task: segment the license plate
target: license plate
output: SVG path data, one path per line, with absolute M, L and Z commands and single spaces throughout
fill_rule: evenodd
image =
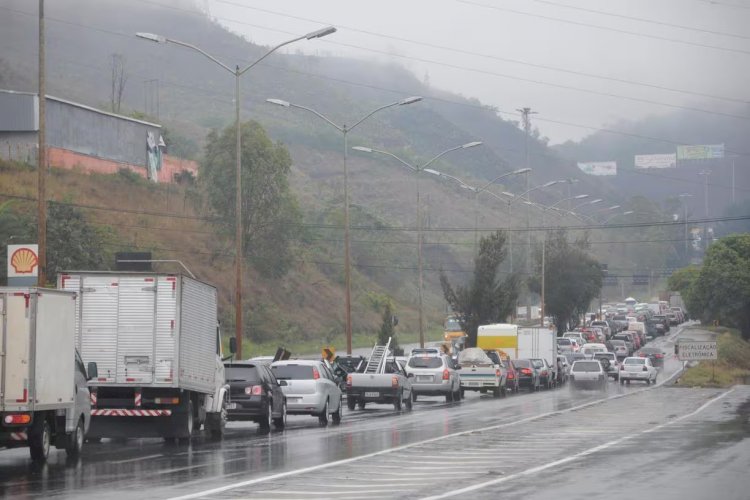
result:
M 479 386 L 480 384 L 479 382 L 475 382 L 471 381 L 473 382 L 468 382 L 467 385 L 470 386 Z
M 365 392 L 365 397 L 367 397 L 376 398 L 380 396 L 379 392 Z
M 431 382 L 433 379 L 433 377 L 428 375 L 426 376 L 417 376 L 417 381 L 420 382 Z
M 235 403 L 230 403 L 227 405 L 227 409 L 233 410 L 237 408 L 237 404 Z

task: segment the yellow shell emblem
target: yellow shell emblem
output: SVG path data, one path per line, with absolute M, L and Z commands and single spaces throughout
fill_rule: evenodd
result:
M 16 250 L 11 257 L 11 263 L 16 273 L 23 274 L 28 274 L 32 273 L 34 268 L 38 265 L 38 257 L 33 251 L 27 248 L 21 248 Z

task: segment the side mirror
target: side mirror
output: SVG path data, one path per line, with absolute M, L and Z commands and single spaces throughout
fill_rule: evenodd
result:
M 236 338 L 232 336 L 229 340 L 229 350 L 231 354 L 235 354 L 237 351 L 237 345 Z
M 98 368 L 96 362 L 92 362 L 94 361 L 88 363 L 87 372 L 87 380 L 91 380 L 95 378 L 98 378 Z
M 278 380 L 278 385 L 281 386 L 286 386 L 288 385 L 286 380 Z

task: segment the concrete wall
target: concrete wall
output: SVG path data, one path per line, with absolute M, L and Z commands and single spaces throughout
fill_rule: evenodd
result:
M 36 164 L 37 160 L 37 143 L 38 141 L 36 132 L 6 132 L 0 131 L 0 159 L 24 162 L 32 164 Z

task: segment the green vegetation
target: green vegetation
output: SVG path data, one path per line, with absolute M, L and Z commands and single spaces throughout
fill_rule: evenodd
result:
M 718 359 L 713 367 L 713 361 L 702 361 L 697 365 L 686 370 L 679 380 L 679 386 L 698 387 L 705 387 L 712 386 L 725 387 L 740 383 L 745 383 L 750 374 L 750 343 L 742 339 L 737 331 L 720 327 L 712 330 L 722 332 L 718 338 Z
M 476 346 L 478 327 L 484 324 L 503 322 L 512 312 L 518 296 L 519 281 L 517 275 L 510 275 L 502 281 L 498 278 L 500 265 L 505 261 L 507 254 L 506 233 L 498 231 L 493 234 L 481 238 L 479 242 L 479 251 L 476 257 L 472 281 L 467 285 L 451 285 L 445 274 L 441 274 L 441 283 L 446 301 L 457 316 L 463 330 L 467 335 L 467 347 Z
M 711 324 L 716 320 L 722 325 L 734 327 L 740 330 L 744 339 L 750 339 L 750 234 L 726 236 L 709 247 L 701 269 L 689 268 L 680 271 L 669 281 L 674 290 L 680 291 L 692 316 L 700 319 L 703 324 Z
M 564 230 L 548 233 L 545 244 L 544 268 L 545 284 L 545 314 L 552 317 L 558 332 L 564 332 L 574 319 L 587 312 L 590 303 L 599 294 L 602 284 L 602 267 L 589 253 L 590 244 L 585 237 L 569 243 L 567 234 Z M 535 266 L 535 275 L 530 278 L 529 288 L 535 292 L 541 294 L 542 253 L 540 248 L 536 253 Z
M 397 320 L 393 312 L 392 306 L 389 300 L 385 305 L 383 310 L 382 323 L 378 336 L 378 345 L 387 345 L 389 338 L 391 342 L 390 345 L 394 352 L 397 352 L 399 348 L 399 344 L 396 335 L 395 327 L 397 323 Z

